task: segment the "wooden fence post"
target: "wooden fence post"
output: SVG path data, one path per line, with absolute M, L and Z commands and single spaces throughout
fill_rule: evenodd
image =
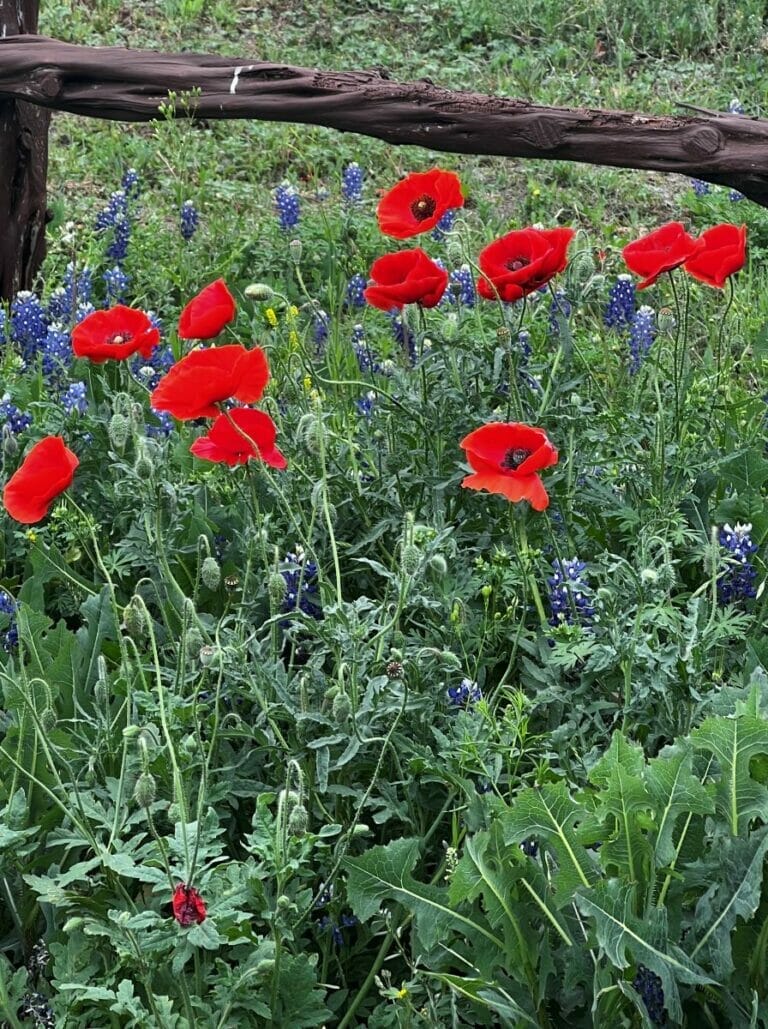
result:
M 14 100 L 0 100 L 0 299 L 12 297 L 17 290 L 30 288 L 45 254 L 46 191 L 50 112 L 36 105 Z M 0 0 L 0 38 L 37 32 L 39 0 Z

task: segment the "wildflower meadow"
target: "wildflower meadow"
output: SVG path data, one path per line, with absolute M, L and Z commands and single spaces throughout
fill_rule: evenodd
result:
M 768 1026 L 768 666 L 766 572 L 768 549 L 768 215 L 727 187 L 658 174 L 432 153 L 301 126 L 195 120 L 193 83 L 139 128 L 58 115 L 53 122 L 49 251 L 39 282 L 0 307 L 0 1026 L 75 1029 L 279 1029 L 495 1026 L 558 1029 L 672 1026 L 750 1029 Z M 373 63 L 542 102 L 667 109 L 677 98 L 746 117 L 762 116 L 760 13 L 710 19 L 673 0 L 665 24 L 639 4 L 574 13 L 564 4 L 527 4 L 514 31 L 486 4 L 289 5 L 290 11 L 184 0 L 147 5 L 51 0 L 40 30 L 77 40 L 240 54 L 249 47 L 327 68 Z M 424 53 L 405 53 L 403 29 L 424 31 Z

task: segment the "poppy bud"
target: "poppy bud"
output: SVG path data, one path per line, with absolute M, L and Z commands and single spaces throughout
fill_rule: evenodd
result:
M 303 836 L 307 830 L 308 822 L 308 812 L 303 804 L 298 803 L 293 807 L 288 820 L 288 831 L 291 836 Z
M 444 557 L 440 554 L 434 554 L 429 558 L 428 565 L 430 569 L 442 577 L 447 574 L 447 563 Z
M 586 250 L 577 254 L 571 263 L 571 276 L 574 282 L 579 286 L 583 287 L 592 277 L 596 269 L 595 263 L 590 253 Z
M 250 299 L 261 301 L 266 300 L 274 295 L 274 290 L 268 284 L 262 283 L 252 283 L 245 288 L 244 295 Z
M 129 602 L 124 609 L 123 614 L 123 625 L 130 637 L 135 640 L 139 640 L 145 636 L 148 628 L 146 617 L 143 607 L 138 604 L 135 596 Z
M 512 334 L 510 329 L 505 326 L 499 326 L 496 331 L 497 342 L 501 346 L 508 346 L 511 341 Z
M 319 453 L 323 447 L 324 441 L 324 427 L 321 419 L 311 414 L 302 417 L 298 427 L 300 435 L 304 441 L 307 448 L 311 453 Z
M 193 924 L 201 924 L 205 919 L 207 914 L 205 905 L 201 896 L 195 888 L 184 884 L 179 884 L 175 889 L 172 900 L 173 913 L 174 917 L 180 925 L 187 927 Z
M 416 572 L 420 565 L 422 556 L 420 550 L 412 544 L 407 544 L 402 548 L 401 561 L 401 566 L 404 573 L 408 575 L 412 575 Z
M 295 264 L 299 264 L 302 258 L 303 246 L 301 239 L 292 239 L 288 245 L 289 255 Z
M 98 706 L 103 707 L 107 705 L 107 692 L 105 680 L 100 679 L 95 683 L 94 690 L 94 698 Z
M 18 442 L 9 425 L 3 426 L 3 440 L 2 444 L 4 457 L 11 458 L 18 454 L 19 446 Z
M 446 255 L 449 261 L 453 264 L 460 265 L 464 260 L 464 255 L 462 246 L 459 240 L 455 238 L 450 238 L 446 247 Z
M 185 644 L 187 652 L 192 658 L 197 658 L 204 644 L 203 638 L 200 632 L 197 628 L 193 627 L 187 630 L 185 637 Z
M 334 697 L 332 708 L 332 716 L 335 722 L 346 722 L 351 713 L 351 703 L 348 696 L 344 693 L 340 692 Z
M 200 650 L 198 656 L 201 664 L 205 667 L 210 667 L 219 654 L 218 648 L 208 645 L 204 645 Z
M 142 772 L 138 778 L 134 790 L 134 799 L 139 806 L 145 808 L 150 806 L 156 800 L 156 782 L 154 776 L 148 772 Z
M 49 706 L 43 710 L 40 716 L 41 727 L 46 734 L 51 733 L 56 726 L 57 722 L 55 713 Z
M 219 588 L 221 581 L 221 569 L 218 563 L 214 557 L 208 555 L 202 563 L 201 572 L 201 580 L 208 590 L 214 591 Z
M 657 325 L 660 332 L 672 334 L 676 327 L 676 319 L 672 310 L 668 307 L 663 307 L 658 311 L 657 320 Z
M 124 728 L 122 734 L 124 739 L 128 740 L 132 739 L 136 737 L 140 734 L 141 730 L 140 726 L 134 725 L 129 725 Z
M 153 464 L 145 449 L 141 447 L 134 464 L 134 471 L 137 476 L 142 479 L 147 479 L 151 478 L 153 470 Z
M 121 450 L 125 447 L 130 431 L 130 423 L 127 417 L 118 411 L 111 418 L 108 425 L 108 433 L 109 439 L 113 447 L 117 450 Z
M 287 895 L 282 894 L 277 897 L 276 904 L 277 911 L 286 912 L 294 906 L 291 900 Z
M 279 607 L 283 603 L 286 593 L 286 583 L 285 579 L 281 573 L 274 571 L 269 575 L 267 585 L 268 593 L 271 605 L 275 608 Z

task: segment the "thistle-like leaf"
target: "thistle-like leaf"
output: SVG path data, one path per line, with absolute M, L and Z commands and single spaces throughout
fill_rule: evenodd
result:
M 647 767 L 645 778 L 648 791 L 653 801 L 657 828 L 654 846 L 654 863 L 657 868 L 668 866 L 675 858 L 673 835 L 677 819 L 682 814 L 706 814 L 714 811 L 714 803 L 703 785 L 692 773 L 692 755 L 686 744 L 680 743 L 674 749 L 670 748 L 658 757 L 650 761 Z
M 742 835 L 750 819 L 757 817 L 768 822 L 768 789 L 750 777 L 749 761 L 758 754 L 768 754 L 768 722 L 751 715 L 743 714 L 732 718 L 708 718 L 691 735 L 693 746 L 714 754 L 719 766 L 715 794 L 717 809 L 727 821 L 733 836 Z

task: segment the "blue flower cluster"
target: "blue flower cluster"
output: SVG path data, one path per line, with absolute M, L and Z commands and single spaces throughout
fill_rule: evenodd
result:
M 172 349 L 167 345 L 155 347 L 149 359 L 139 355 L 130 361 L 130 368 L 133 375 L 150 391 L 154 390 L 162 377 L 169 371 L 175 360 Z M 159 330 L 160 324 L 149 312 L 150 319 Z
M 729 103 L 728 108 L 728 112 L 732 114 L 742 115 L 745 113 L 745 109 L 743 105 L 738 98 L 733 98 Z
M 365 334 L 364 327 L 360 324 L 356 324 L 353 328 L 351 342 L 361 373 L 371 372 L 376 373 L 381 372 L 381 366 L 375 357 L 368 344 Z
M 463 305 L 468 308 L 474 307 L 476 302 L 476 295 L 474 281 L 469 265 L 465 264 L 450 273 L 447 294 L 448 298 L 451 303 Z
M 300 204 L 298 192 L 294 187 L 287 183 L 283 183 L 274 190 L 274 203 L 278 215 L 280 227 L 285 231 L 291 230 L 298 224 L 300 216 Z
M 86 384 L 82 381 L 76 381 L 71 383 L 61 397 L 62 406 L 68 415 L 79 414 L 84 414 L 88 407 L 88 403 L 86 393 Z
M 518 352 L 523 363 L 527 362 L 531 355 L 532 351 L 530 332 L 522 328 L 518 333 L 517 342 L 517 346 Z
M 725 570 L 718 576 L 717 583 L 718 602 L 722 606 L 743 602 L 756 596 L 755 582 L 757 573 L 750 559 L 758 548 L 751 538 L 752 525 L 736 523 L 735 528 L 726 523 L 720 530 L 718 540 L 724 552 Z
M 90 305 L 93 287 L 93 274 L 91 269 L 86 266 L 76 273 L 74 265 L 70 262 L 67 266 L 61 286 L 53 291 L 48 301 L 48 315 L 53 320 L 65 324 L 81 320 L 85 315 L 76 318 L 75 315 L 84 309 L 84 305 Z
M 330 324 L 330 317 L 327 312 L 322 309 L 317 308 L 314 315 L 313 333 L 316 355 L 321 357 L 324 352 L 328 337 Z
M 345 303 L 345 308 L 361 308 L 365 306 L 365 302 L 364 291 L 367 285 L 367 281 L 364 275 L 356 272 L 350 279 L 347 285 Z
M 299 610 L 315 620 L 321 620 L 323 616 L 319 599 L 318 568 L 316 563 L 307 559 L 302 548 L 297 546 L 296 551 L 287 553 L 284 560 L 285 567 L 281 572 L 287 589 L 281 607 L 282 613 L 291 614 Z M 284 621 L 284 625 L 291 624 Z
M 43 345 L 47 335 L 49 322 L 43 305 L 39 298 L 33 293 L 29 291 L 20 291 L 13 299 L 10 310 L 11 337 L 18 347 L 25 361 L 31 360 Z
M 649 306 L 641 306 L 635 315 L 631 324 L 629 339 L 630 361 L 629 374 L 636 374 L 639 370 L 656 337 L 655 311 Z
M 709 183 L 703 180 L 696 178 L 691 178 L 691 185 L 695 195 L 699 197 L 707 195 L 711 193 L 711 187 Z
M 111 239 L 105 251 L 107 257 L 115 262 L 120 263 L 126 259 L 132 226 L 129 210 L 129 195 L 125 189 L 120 189 L 113 192 L 106 207 L 101 210 L 97 216 L 94 226 L 98 234 L 106 234 L 111 232 Z
M 14 598 L 4 589 L 0 589 L 0 613 L 7 614 L 10 620 L 8 628 L 5 632 L 0 634 L 0 641 L 5 651 L 8 652 L 16 646 L 18 642 L 18 628 L 16 620 L 17 604 Z
M 31 414 L 22 411 L 10 401 L 10 397 L 7 393 L 0 402 L 0 418 L 2 418 L 4 427 L 13 435 L 17 435 L 22 432 L 31 425 L 33 420 Z
M 116 304 L 124 302 L 128 286 L 130 282 L 130 278 L 118 264 L 112 268 L 105 271 L 102 277 L 106 287 L 106 306 L 110 307 Z
M 327 914 L 318 920 L 318 927 L 321 932 L 325 932 L 330 931 L 331 937 L 335 946 L 340 948 L 344 945 L 345 941 L 343 933 L 343 929 L 353 927 L 357 925 L 358 921 L 356 917 L 352 915 L 341 914 L 339 923 L 335 923 Z
M 390 312 L 392 332 L 395 340 L 402 348 L 411 366 L 415 365 L 417 360 L 416 343 L 415 337 L 396 310 Z
M 438 242 L 444 241 L 447 233 L 452 229 L 456 219 L 457 209 L 448 209 L 442 216 L 433 229 L 431 235 L 432 239 Z
M 554 293 L 553 297 L 550 303 L 549 314 L 549 333 L 554 336 L 558 336 L 560 331 L 559 318 L 569 319 L 572 312 L 572 304 L 563 289 L 557 289 Z
M 550 589 L 548 598 L 551 612 L 549 624 L 556 627 L 565 624 L 578 624 L 586 626 L 590 625 L 595 615 L 592 590 L 585 573 L 586 565 L 582 560 L 574 559 L 561 561 L 557 559 L 552 562 L 553 575 L 547 578 Z
M 457 707 L 466 707 L 471 706 L 482 699 L 482 691 L 477 683 L 467 678 L 463 678 L 458 686 L 451 686 L 446 690 L 446 694 L 451 705 Z
M 360 203 L 362 199 L 364 172 L 357 162 L 352 162 L 344 168 L 342 176 L 342 195 L 345 201 L 350 205 Z
M 667 1024 L 667 1014 L 665 1008 L 663 987 L 661 978 L 642 964 L 638 964 L 636 974 L 632 984 L 633 988 L 638 992 L 646 1008 L 649 1019 L 653 1025 L 662 1026 Z
M 180 229 L 182 237 L 186 242 L 190 241 L 194 235 L 199 225 L 199 215 L 192 200 L 187 200 L 182 203 L 180 211 Z
M 604 314 L 604 324 L 610 328 L 622 329 L 630 326 L 634 320 L 636 309 L 636 287 L 630 274 L 620 274 L 609 292 L 609 299 Z

